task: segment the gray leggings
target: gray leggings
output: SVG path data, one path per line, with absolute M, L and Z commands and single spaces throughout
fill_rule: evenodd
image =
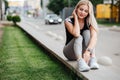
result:
M 76 38 L 74 38 L 66 45 L 65 46 L 63 50 L 63 52 L 65 56 L 68 60 L 77 60 L 79 55 L 80 56 L 82 57 L 82 54 L 83 52 L 87 47 L 89 43 L 90 39 L 90 31 L 88 30 L 84 30 L 84 31 L 81 36 L 80 36 Z M 93 54 L 95 51 L 94 49 Z

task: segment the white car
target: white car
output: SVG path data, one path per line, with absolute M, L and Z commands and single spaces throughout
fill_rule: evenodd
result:
M 62 19 L 58 16 L 55 14 L 48 14 L 47 16 L 46 14 L 45 20 L 45 24 L 50 24 L 55 23 L 53 24 L 58 24 L 62 23 Z

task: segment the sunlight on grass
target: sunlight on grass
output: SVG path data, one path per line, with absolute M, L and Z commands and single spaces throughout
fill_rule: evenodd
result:
M 0 47 L 0 80 L 72 80 L 71 77 L 70 73 L 67 73 L 63 67 L 61 65 L 54 61 L 47 55 L 37 46 L 27 37 L 27 34 L 17 27 L 7 26 L 8 27 L 4 27 L 4 33 L 2 41 L 2 45 Z

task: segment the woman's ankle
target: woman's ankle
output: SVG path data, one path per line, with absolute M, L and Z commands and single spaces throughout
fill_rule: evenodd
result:
M 95 54 L 91 54 L 90 57 L 93 58 L 91 57 L 96 57 Z

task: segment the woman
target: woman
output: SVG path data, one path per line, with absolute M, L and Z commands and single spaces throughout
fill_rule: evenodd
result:
M 91 69 L 97 69 L 99 68 L 99 64 L 98 66 L 95 55 L 95 47 L 97 40 L 98 27 L 97 24 L 95 17 L 94 18 L 93 6 L 91 2 L 87 0 L 80 0 L 76 6 L 72 14 L 72 16 L 66 19 L 64 25 L 65 23 L 66 35 L 66 42 L 65 46 L 63 50 L 63 52 L 65 56 L 68 60 L 77 60 L 78 64 L 78 70 L 83 72 L 85 71 L 89 71 Z

